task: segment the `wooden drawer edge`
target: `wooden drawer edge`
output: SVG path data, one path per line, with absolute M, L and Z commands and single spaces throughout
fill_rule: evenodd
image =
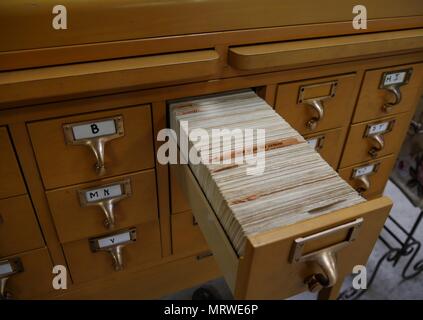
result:
M 267 44 L 255 45 L 230 48 L 228 56 L 229 64 L 236 69 L 245 70 L 250 70 L 284 66 L 346 58 L 380 53 L 385 52 L 407 50 L 419 49 L 423 47 L 423 29 L 415 29 L 411 30 L 396 31 L 357 35 L 284 42 Z
M 192 208 L 192 212 L 203 233 L 212 252 L 222 272 L 229 287 L 234 292 L 238 267 L 238 257 L 232 245 L 228 239 L 224 230 L 200 187 L 195 177 L 188 166 L 184 165 L 174 165 L 174 171 L 182 189 L 187 196 Z
M 186 80 L 194 78 L 200 78 L 210 76 L 217 72 L 219 55 L 215 50 L 199 50 L 199 51 L 165 54 L 96 62 L 92 62 L 25 70 L 4 72 L 0 77 L 1 105 L 12 102 L 76 94 L 109 90 L 135 86 Z

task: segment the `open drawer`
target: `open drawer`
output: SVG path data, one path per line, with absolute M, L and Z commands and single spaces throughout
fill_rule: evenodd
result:
M 226 112 L 234 112 L 236 125 L 242 126 L 243 120 L 248 127 L 251 119 L 257 120 L 258 113 L 252 114 L 254 107 L 268 118 L 276 119 L 276 132 L 280 124 L 288 139 L 271 141 L 275 134 L 266 139 L 266 161 L 271 161 L 264 172 L 252 181 L 233 165 L 219 166 L 209 165 L 204 161 L 198 165 L 191 161 L 171 166 L 182 191 L 188 200 L 194 216 L 203 233 L 228 284 L 236 299 L 274 299 L 285 298 L 307 290 L 322 293 L 321 297 L 335 298 L 344 277 L 351 272 L 354 266 L 365 264 L 392 205 L 389 199 L 381 198 L 366 202 L 339 177 L 328 164 L 323 161 L 307 143 L 278 116 L 266 111 L 267 106 L 250 93 L 219 97 L 171 103 L 171 124 L 173 128 L 183 130 L 181 118 L 191 117 L 189 125 L 194 127 L 200 123 L 209 129 L 222 126 L 223 121 L 231 128 Z M 321 183 L 320 171 L 324 172 L 325 182 L 319 186 L 322 193 L 316 191 L 316 180 Z M 311 172 L 307 166 L 310 161 L 317 164 Z M 342 197 L 336 198 L 333 194 L 337 193 L 343 189 Z M 314 207 L 310 204 L 311 198 L 317 199 Z M 305 161 L 297 155 L 306 154 Z M 255 184 L 263 185 L 263 189 L 257 188 Z M 230 148 L 230 154 L 238 152 Z M 284 205 L 297 201 L 295 205 Z M 273 170 L 275 163 L 278 170 Z M 284 162 L 291 157 L 292 161 Z M 313 179 L 308 176 L 317 175 Z M 334 183 L 338 186 L 332 189 Z
M 391 207 L 391 201 L 385 197 L 366 202 L 322 216 L 291 225 L 286 226 L 249 238 L 246 245 L 245 253 L 242 257 L 237 254 L 203 192 L 190 169 L 187 165 L 174 165 L 174 171 L 183 191 L 189 200 L 193 213 L 222 272 L 228 285 L 237 299 L 276 299 L 285 298 L 308 290 L 307 279 L 314 275 L 322 272 L 336 274 L 337 282 L 342 282 L 344 277 L 350 273 L 355 265 L 365 265 Z M 329 253 L 335 253 L 334 260 L 323 258 Z M 299 262 L 295 261 L 294 254 L 298 252 Z M 301 243 L 305 244 L 301 253 Z

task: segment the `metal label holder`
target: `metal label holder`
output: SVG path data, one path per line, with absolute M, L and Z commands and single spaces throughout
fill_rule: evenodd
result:
M 385 141 L 383 136 L 388 133 L 392 131 L 396 121 L 395 119 L 391 119 L 393 120 L 383 121 L 366 125 L 366 131 L 365 129 L 364 138 L 370 139 L 373 145 L 368 152 L 370 154 L 372 158 L 376 158 L 378 154 L 378 152 L 382 150 L 385 146 Z M 374 133 L 370 133 L 371 128 L 376 125 L 385 123 L 388 122 L 388 126 L 385 131 Z
M 90 239 L 89 242 L 91 251 L 94 252 L 104 251 L 109 253 L 113 259 L 113 263 L 115 271 L 120 271 L 124 269 L 123 254 L 122 249 L 127 245 L 135 242 L 137 237 L 136 232 L 136 228 L 132 228 L 127 230 L 112 234 L 100 237 Z M 130 239 L 127 241 L 112 245 L 103 247 L 100 247 L 99 242 L 102 239 L 106 238 L 120 235 L 125 233 L 129 233 Z
M 119 115 L 114 117 L 74 123 L 70 124 L 64 124 L 63 127 L 66 144 L 71 145 L 84 145 L 90 148 L 96 158 L 97 163 L 95 167 L 98 174 L 104 174 L 106 169 L 105 166 L 105 146 L 107 142 L 120 137 L 124 136 L 123 116 Z M 100 122 L 108 121 L 113 119 L 115 127 L 115 133 L 89 138 L 75 139 L 73 131 L 73 127 Z
M 116 218 L 114 210 L 115 204 L 122 200 L 131 196 L 132 194 L 130 179 L 129 178 L 122 181 L 115 182 L 108 184 L 98 186 L 80 190 L 78 190 L 78 193 L 81 207 L 93 206 L 97 206 L 101 208 L 106 218 L 104 224 L 109 229 L 114 229 L 116 222 Z M 121 195 L 112 197 L 90 202 L 86 198 L 86 193 L 93 190 L 105 188 L 116 185 L 120 185 L 122 191 Z
M 379 85 L 379 89 L 387 90 L 389 92 L 394 95 L 394 102 L 385 102 L 382 109 L 386 112 L 392 111 L 393 107 L 401 102 L 402 98 L 400 87 L 405 85 L 409 83 L 411 77 L 413 72 L 413 68 L 406 69 L 384 72 L 382 75 L 381 80 Z M 386 78 L 392 74 L 402 73 L 405 72 L 405 77 L 401 82 L 389 84 L 385 84 Z
M 305 104 L 313 108 L 317 115 L 308 120 L 305 126 L 311 130 L 315 130 L 318 124 L 324 117 L 324 106 L 323 102 L 328 99 L 335 97 L 336 93 L 336 89 L 338 85 L 338 80 L 321 83 L 301 86 L 299 90 L 298 101 L 297 99 L 297 104 Z M 330 89 L 328 95 L 319 96 L 310 98 L 305 97 L 306 93 L 306 89 L 314 88 L 315 87 L 323 86 L 325 85 L 330 85 Z

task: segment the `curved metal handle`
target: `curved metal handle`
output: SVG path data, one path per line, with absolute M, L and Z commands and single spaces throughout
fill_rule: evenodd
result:
M 103 211 L 106 217 L 106 218 L 104 222 L 105 226 L 109 229 L 114 229 L 116 220 L 114 212 L 114 205 L 116 201 L 115 202 L 113 198 L 108 200 L 102 201 L 98 203 L 98 204 Z
M 103 138 L 96 138 L 98 139 L 87 140 L 86 143 L 90 148 L 94 154 L 96 158 L 97 162 L 95 168 L 96 166 L 97 173 L 100 175 L 104 174 L 106 169 L 105 166 L 105 145 L 108 140 Z
M 357 188 L 357 192 L 361 193 L 365 192 L 370 189 L 370 181 L 367 175 L 363 175 L 356 178 L 360 183 L 361 184 L 360 187 Z
M 393 107 L 401 102 L 402 98 L 402 93 L 401 95 L 400 87 L 395 85 L 392 85 L 385 88 L 384 89 L 393 94 L 395 98 L 396 99 L 392 102 L 385 102 L 383 106 L 383 110 L 386 112 L 388 112 L 392 111 Z
M 368 136 L 371 140 L 374 145 L 369 151 L 368 153 L 374 158 L 378 155 L 376 154 L 383 149 L 385 144 L 383 136 L 378 134 Z
M 317 273 L 319 274 L 314 274 L 307 278 L 304 282 L 308 285 L 309 291 L 314 292 L 320 291 L 323 288 L 331 287 L 337 283 L 338 279 L 338 273 L 336 265 L 336 253 L 329 250 L 323 252 L 316 256 L 314 261 L 319 265 L 323 272 L 323 274 Z
M 322 120 L 324 116 L 324 106 L 322 101 L 318 99 L 310 99 L 312 100 L 304 101 L 304 103 L 310 106 L 316 111 L 317 115 L 317 116 L 311 118 L 306 124 L 307 127 L 311 130 L 315 130 L 317 126 L 318 122 Z
M 123 258 L 122 250 L 124 246 L 125 245 L 118 245 L 108 249 L 108 250 L 112 257 L 115 271 L 120 271 L 124 269 Z
M 5 277 L 0 279 L 0 300 L 10 299 L 11 298 L 10 294 L 6 291 L 6 285 L 9 278 L 10 277 Z

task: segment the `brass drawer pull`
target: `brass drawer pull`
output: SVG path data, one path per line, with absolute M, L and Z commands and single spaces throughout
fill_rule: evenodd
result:
M 397 86 L 388 86 L 390 87 L 386 87 L 385 89 L 394 95 L 394 101 L 392 102 L 385 102 L 383 106 L 383 110 L 386 112 L 391 112 L 394 106 L 399 104 L 400 103 L 402 99 L 402 95 L 399 87 Z
M 311 107 L 314 111 L 315 115 L 311 119 L 306 122 L 306 127 L 311 130 L 315 130 L 319 122 L 324 118 L 325 112 L 325 108 L 323 102 L 328 99 L 335 97 L 338 83 L 337 81 L 333 81 L 329 82 L 310 85 L 301 86 L 299 91 L 298 104 L 305 104 Z M 324 93 L 320 93 L 323 91 L 328 91 Z
M 123 120 L 122 116 L 119 116 L 111 118 L 63 125 L 66 143 L 70 145 L 84 145 L 90 148 L 96 159 L 96 163 L 95 167 L 98 174 L 102 175 L 106 172 L 105 161 L 105 146 L 107 142 L 123 136 L 124 134 Z
M 387 121 L 373 124 L 367 125 L 365 132 L 364 137 L 370 139 L 372 146 L 368 152 L 368 153 L 372 158 L 376 158 L 379 152 L 383 150 L 385 145 L 384 135 L 392 131 L 395 124 L 396 120 Z
M 97 206 L 101 208 L 106 218 L 104 224 L 108 229 L 114 229 L 116 222 L 116 218 L 114 210 L 115 204 L 124 199 L 132 195 L 130 180 L 127 179 L 126 180 L 105 185 L 100 186 L 95 188 L 91 188 L 78 191 L 81 207 L 93 206 Z
M 360 167 L 358 167 L 353 170 L 351 179 L 355 180 L 359 182 L 359 186 L 355 190 L 361 194 L 369 190 L 371 186 L 371 181 L 370 183 L 369 176 L 370 176 L 377 172 L 380 166 L 380 163 L 375 163 L 377 164 L 372 164 Z
M 120 271 L 124 269 L 123 252 L 123 248 L 127 245 L 132 243 L 136 241 L 136 228 L 131 229 L 121 233 L 114 234 L 103 237 L 95 238 L 89 240 L 92 252 L 104 251 L 109 253 L 113 260 L 114 271 Z
M 13 298 L 10 292 L 9 291 L 8 292 L 6 287 L 8 279 L 12 276 L 16 274 L 24 271 L 24 269 L 21 261 L 19 258 L 16 258 L 12 259 L 0 261 L 0 300 Z
M 375 145 L 369 150 L 369 154 L 374 158 L 378 157 L 377 156 L 377 153 L 383 149 L 385 144 L 384 139 L 382 135 L 377 134 L 369 137 Z
M 324 107 L 322 102 L 323 101 L 314 99 L 307 102 L 305 103 L 311 106 L 316 112 L 317 115 L 316 116 L 311 118 L 306 124 L 307 127 L 311 130 L 315 130 L 319 121 L 324 118 Z
M 357 193 L 358 192 L 361 194 L 369 190 L 371 185 L 369 180 L 368 175 L 364 175 L 356 178 L 360 183 L 360 185 L 357 189 Z
M 358 230 L 364 221 L 363 218 L 359 218 L 354 221 L 308 236 L 295 239 L 291 253 L 291 263 L 295 263 L 314 262 L 319 266 L 323 273 L 315 273 L 305 278 L 304 282 L 308 287 L 311 292 L 315 292 L 319 291 L 323 288 L 333 286 L 338 280 L 338 273 L 336 261 L 336 252 L 349 245 L 356 238 Z M 307 243 L 322 238 L 326 237 L 331 234 L 345 230 L 345 229 L 349 229 L 349 230 L 346 240 L 316 251 L 310 252 L 303 255 L 303 249 Z
M 401 92 L 400 87 L 407 84 L 411 77 L 413 70 L 414 69 L 410 68 L 405 70 L 393 71 L 383 73 L 379 87 L 380 89 L 384 89 L 390 93 L 394 96 L 394 101 L 390 102 L 385 102 L 382 109 L 386 112 L 391 112 L 394 106 L 400 104 L 402 100 L 402 96 Z

